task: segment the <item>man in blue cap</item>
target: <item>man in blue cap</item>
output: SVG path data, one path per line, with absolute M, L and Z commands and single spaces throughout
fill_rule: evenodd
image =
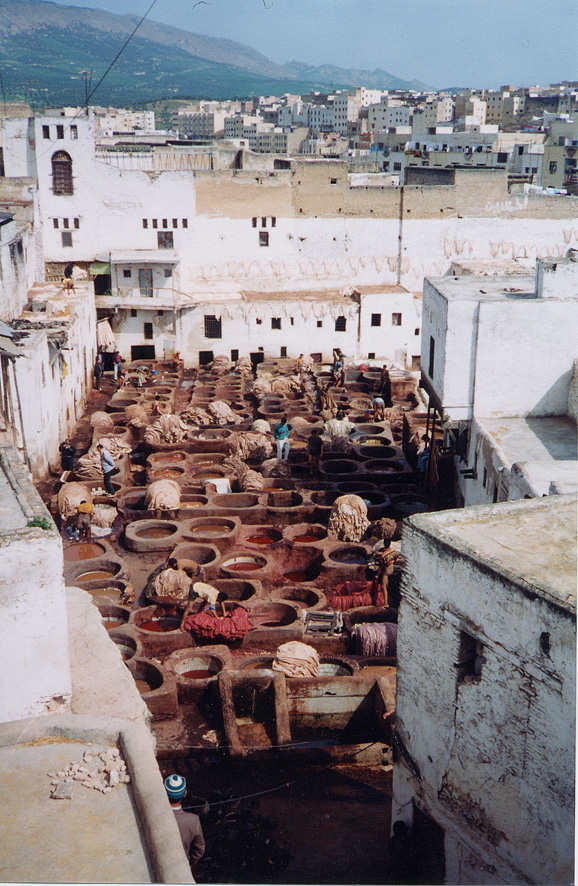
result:
M 182 810 L 182 799 L 187 795 L 187 787 L 185 778 L 176 774 L 172 774 L 165 779 L 164 783 L 171 807 L 173 810 L 185 852 L 193 866 L 201 859 L 205 851 L 205 842 L 199 817 L 196 814 Z

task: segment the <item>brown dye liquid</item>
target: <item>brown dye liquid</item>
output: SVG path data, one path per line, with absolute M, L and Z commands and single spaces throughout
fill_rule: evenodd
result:
M 146 693 L 152 691 L 153 687 L 149 682 L 143 679 L 136 679 L 136 677 L 134 681 L 138 690 L 141 694 Z
M 180 508 L 183 509 L 192 509 L 199 508 L 203 506 L 203 502 L 181 502 L 180 504 Z
M 295 536 L 293 540 L 294 542 L 305 543 L 312 543 L 317 541 L 320 539 L 316 536 L 312 535 L 301 535 L 299 536 Z
M 179 626 L 179 622 L 177 620 L 160 618 L 160 619 L 151 620 L 141 623 L 138 627 L 143 630 L 160 633 L 165 632 L 169 632 L 177 630 Z
M 232 530 L 225 525 L 212 524 L 208 524 L 201 527 L 196 527 L 191 530 L 191 534 L 196 535 L 205 535 L 210 536 L 224 534 L 229 532 Z
M 212 672 L 207 669 L 194 669 L 182 673 L 181 676 L 188 679 L 198 679 L 202 680 L 207 679 L 213 676 Z
M 122 626 L 126 623 L 121 619 L 108 618 L 104 618 L 104 622 L 106 630 L 111 630 L 118 627 Z
M 203 482 L 209 480 L 223 478 L 223 475 L 219 473 L 207 473 L 199 477 L 198 479 Z
M 88 593 L 94 596 L 101 596 L 106 597 L 112 601 L 118 601 L 121 595 L 121 591 L 117 588 L 109 586 L 105 586 L 94 589 L 88 589 Z
M 260 536 L 254 536 L 247 538 L 247 542 L 255 544 L 265 545 L 269 545 L 275 543 L 275 539 L 269 536 L 264 535 Z
M 290 571 L 283 574 L 285 579 L 294 582 L 303 582 L 309 580 L 308 576 L 306 572 L 301 570 L 293 570 L 295 571 Z
M 94 571 L 86 572 L 77 577 L 76 581 L 81 582 L 85 582 L 102 579 L 112 579 L 114 576 L 114 572 L 107 570 L 96 570 Z
M 145 538 L 156 539 L 165 538 L 173 534 L 174 532 L 173 528 L 163 527 L 156 527 L 153 528 L 142 530 L 136 533 L 138 538 Z
M 76 562 L 94 558 L 101 556 L 105 552 L 105 548 L 99 544 L 87 542 L 72 546 L 69 547 L 64 550 L 64 560 L 67 562 Z
M 276 621 L 271 621 L 273 622 L 263 622 L 261 623 L 261 627 L 270 627 L 274 628 L 280 626 L 280 622 Z
M 154 471 L 153 474 L 155 478 L 159 478 L 172 479 L 182 476 L 183 471 L 172 469 L 164 469 L 162 470 Z
M 261 568 L 260 564 L 254 562 L 246 561 L 229 564 L 225 566 L 226 569 L 232 571 L 252 571 Z

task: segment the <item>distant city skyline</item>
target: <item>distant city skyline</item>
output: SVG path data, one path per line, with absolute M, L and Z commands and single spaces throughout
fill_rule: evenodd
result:
M 507 84 L 519 86 L 541 85 L 578 78 L 578 54 L 574 38 L 578 23 L 578 4 L 538 0 L 481 0 L 468 4 L 462 0 L 158 0 L 148 18 L 195 33 L 230 39 L 251 47 L 280 65 L 293 60 L 313 65 L 335 65 L 343 68 L 382 69 L 404 80 L 418 80 L 437 90 L 454 86 L 495 88 Z M 58 5 L 88 7 L 120 14 L 144 15 L 152 0 L 54 0 Z

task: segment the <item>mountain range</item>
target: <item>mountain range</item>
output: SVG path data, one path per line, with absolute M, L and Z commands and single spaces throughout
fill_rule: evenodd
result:
M 425 89 L 424 83 L 402 80 L 381 69 L 370 71 L 341 68 L 329 65 L 316 67 L 297 62 L 279 65 L 249 47 L 231 40 L 200 35 L 146 19 L 91 98 L 91 104 L 134 106 L 161 99 L 182 98 L 230 99 L 318 90 L 323 92 L 362 85 L 379 89 Z M 35 107 L 83 104 L 138 23 L 140 18 L 132 15 L 119 15 L 95 9 L 64 6 L 42 0 L 0 0 L 0 85 L 3 100 L 26 99 Z

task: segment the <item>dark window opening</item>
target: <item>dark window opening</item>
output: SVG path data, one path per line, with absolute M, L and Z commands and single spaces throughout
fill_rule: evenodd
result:
M 164 271 L 164 277 L 166 278 L 170 278 L 173 276 L 173 272 L 172 269 L 169 268 L 165 268 Z
M 136 309 L 131 309 L 130 315 L 132 316 L 130 317 L 137 317 L 137 313 L 138 313 Z
M 269 232 L 265 231 L 259 231 L 259 246 L 269 247 Z
M 77 125 L 74 124 L 70 126 L 70 135 L 72 140 L 77 140 L 78 138 L 78 129 Z
M 262 319 L 258 318 L 256 318 L 256 325 L 261 325 L 262 323 Z
M 162 310 L 157 310 L 157 316 L 161 316 L 160 317 L 164 316 L 164 310 L 160 309 Z
M 419 328 L 415 328 L 414 333 L 415 336 L 419 336 L 420 334 L 420 328 L 418 327 Z
M 73 194 L 72 160 L 66 152 L 60 151 L 53 155 L 52 160 L 52 171 L 53 193 L 56 195 L 62 195 L 67 196 Z
M 497 162 L 500 163 L 506 163 L 508 159 L 508 156 L 506 152 L 498 152 L 497 158 Z
M 338 181 L 337 178 L 331 178 L 330 180 L 330 184 L 335 185 L 339 182 Z
M 267 221 L 266 217 L 262 217 L 261 220 L 261 225 L 264 229 L 266 226 Z
M 232 349 L 231 352 L 231 362 L 235 362 L 238 361 L 239 357 L 239 350 L 237 349 Z
M 56 127 L 57 135 L 57 139 L 64 139 L 64 126 L 62 125 L 57 125 Z
M 131 269 L 123 269 L 123 277 L 126 278 L 130 278 L 132 277 L 132 273 Z
M 323 321 L 321 320 L 317 320 L 317 328 L 322 328 L 323 324 Z
M 339 316 L 335 321 L 335 330 L 336 332 L 341 331 L 346 331 L 346 318 L 342 316 Z
M 294 319 L 292 316 L 290 319 L 290 325 L 293 326 L 294 324 Z
M 73 221 L 74 227 L 75 229 L 79 229 L 80 227 L 80 219 L 78 218 L 74 218 Z
M 214 359 L 214 355 L 213 351 L 199 351 L 199 366 L 203 366 L 212 363 Z
M 411 371 L 415 371 L 416 372 L 420 371 L 421 365 L 420 357 L 415 355 L 413 355 L 411 360 L 412 364 L 411 367 Z
M 62 241 L 62 247 L 73 247 L 72 233 L 69 231 L 64 231 L 61 233 Z
M 173 218 L 172 221 L 172 227 L 176 229 L 177 227 L 178 229 L 178 220 L 175 218 Z
M 162 226 L 164 229 L 168 228 L 168 219 L 162 219 Z
M 486 488 L 487 481 L 488 475 L 487 468 L 484 468 L 483 473 L 483 480 L 482 482 L 483 488 Z
M 42 134 L 44 139 L 50 139 L 50 127 L 47 125 L 43 125 L 42 128 Z
M 478 682 L 482 673 L 482 667 L 485 661 L 483 654 L 483 644 L 464 631 L 460 631 L 459 636 L 459 641 L 458 658 L 455 664 L 457 672 L 457 683 L 470 682 Z
M 218 318 L 214 315 L 205 315 L 204 317 L 205 337 L 213 339 L 222 339 L 222 327 L 221 318 Z
M 152 225 L 153 229 L 157 229 L 158 227 L 158 220 L 156 219 L 152 219 Z
M 186 229 L 187 227 L 188 229 L 188 219 L 184 218 L 183 220 L 182 218 L 181 224 L 182 228 Z
M 70 228 L 69 227 L 69 219 L 67 218 L 63 218 L 62 223 L 63 221 L 63 227 L 66 229 Z
M 281 318 L 271 318 L 271 329 L 281 330 Z
M 286 346 L 282 346 L 280 349 L 280 357 L 282 358 L 286 358 L 287 356 L 287 348 Z
M 152 345 L 136 345 L 131 346 L 131 361 L 142 360 L 155 360 L 155 344 Z
M 271 217 L 271 225 L 272 227 L 276 227 L 276 217 Z
M 434 370 L 435 354 L 435 341 L 434 337 L 430 337 L 429 351 L 428 374 L 431 379 L 433 379 Z
M 549 166 L 549 173 L 554 175 L 557 171 L 557 162 L 555 161 L 550 161 Z
M 375 352 L 369 352 L 366 359 L 373 360 L 375 359 Z
M 381 314 L 379 313 L 372 313 L 371 316 L 371 326 L 374 327 L 380 327 L 381 325 Z
M 153 323 L 143 323 L 143 336 L 145 340 L 149 340 L 153 339 Z
M 59 220 L 58 218 L 54 218 L 53 221 L 53 227 L 56 229 L 60 228 L 59 227 Z
M 498 501 L 498 495 L 499 491 L 498 489 L 498 485 L 495 485 L 494 488 L 492 503 L 497 503 Z
M 551 648 L 550 635 L 548 632 L 542 632 L 540 635 L 540 647 L 544 655 L 549 657 Z
M 142 219 L 142 223 L 143 229 L 147 229 L 148 227 L 148 219 Z
M 172 249 L 174 244 L 173 241 L 173 231 L 160 231 L 157 233 L 158 247 L 160 249 Z
M 392 312 L 392 326 L 401 326 L 402 324 L 402 315 L 403 314 L 394 312 L 393 314 Z
M 148 268 L 149 269 L 139 269 L 139 281 L 140 295 L 143 297 L 153 297 L 153 278 L 152 269 Z
M 255 228 L 257 227 L 257 219 L 256 217 L 252 217 L 252 227 Z

